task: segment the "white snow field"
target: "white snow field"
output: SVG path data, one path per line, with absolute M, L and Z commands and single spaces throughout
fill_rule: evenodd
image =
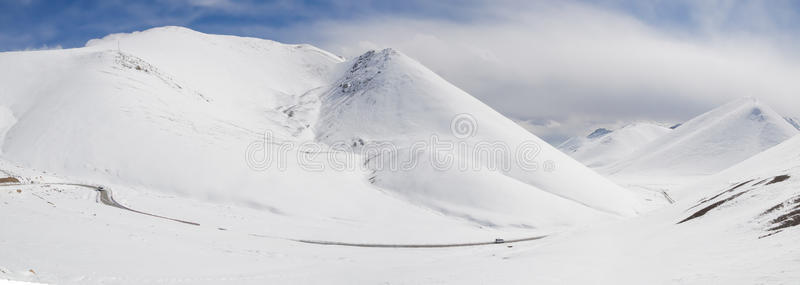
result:
M 585 137 L 573 137 L 559 145 L 557 148 L 582 163 L 590 167 L 595 168 L 601 167 L 612 164 L 629 155 L 637 149 L 651 142 L 672 131 L 670 128 L 656 124 L 644 122 L 638 122 L 625 125 L 615 130 L 597 129 L 591 134 Z
M 259 39 L 205 34 L 178 27 L 165 27 L 89 41 L 86 48 L 0 53 L 0 280 L 64 284 L 359 284 L 502 283 L 727 284 L 790 283 L 799 277 L 793 210 L 800 168 L 796 138 L 706 180 L 674 191 L 687 197 L 670 205 L 662 196 L 624 189 L 546 143 L 402 53 L 387 48 L 347 60 L 308 45 L 290 45 Z M 656 135 L 641 130 L 624 137 L 639 141 Z M 511 155 L 491 156 L 492 146 L 506 147 Z M 715 203 L 722 203 L 685 223 L 677 223 Z M 749 179 L 748 184 L 714 198 L 716 194 Z M 765 121 L 772 122 L 772 110 L 759 106 Z M 615 156 L 622 152 L 614 144 L 605 147 Z M 675 135 L 685 125 L 650 143 Z M 764 134 L 783 133 L 779 125 Z M 785 206 L 760 214 L 785 201 Z M 789 179 L 771 182 L 784 173 Z M 409 157 L 413 167 L 403 167 Z M 398 159 L 401 167 L 390 167 Z

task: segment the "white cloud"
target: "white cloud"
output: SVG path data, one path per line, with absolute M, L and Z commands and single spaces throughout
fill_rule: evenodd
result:
M 226 0 L 186 0 L 186 3 L 193 6 L 209 7 L 222 6 L 231 5 L 230 1 Z
M 591 125 L 628 120 L 682 121 L 725 102 L 742 96 L 754 96 L 762 99 L 783 113 L 791 115 L 800 114 L 797 93 L 800 87 L 800 61 L 770 37 L 743 33 L 715 32 L 713 23 L 705 25 L 703 33 L 693 34 L 652 27 L 628 15 L 595 6 L 563 4 L 536 4 L 517 9 L 506 7 L 487 8 L 484 16 L 469 22 L 393 17 L 383 17 L 346 21 L 321 21 L 309 26 L 297 26 L 271 32 L 287 35 L 304 35 L 296 41 L 309 41 L 334 52 L 351 57 L 371 48 L 394 47 L 417 59 L 444 77 L 500 111 L 518 120 L 556 121 L 549 132 L 540 129 L 537 134 L 555 139 L 568 133 L 585 132 Z M 708 22 L 721 21 L 722 15 L 710 15 Z
M 58 50 L 62 49 L 62 46 L 60 45 L 51 46 L 45 45 L 43 45 L 39 47 L 29 47 L 23 50 L 27 51 L 31 51 L 50 50 Z

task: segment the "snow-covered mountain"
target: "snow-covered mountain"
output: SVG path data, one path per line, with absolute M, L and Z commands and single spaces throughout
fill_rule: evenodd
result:
M 394 50 L 388 49 L 378 52 L 369 52 L 353 60 L 353 64 L 332 89 L 322 96 L 321 118 L 316 128 L 318 138 L 331 144 L 337 141 L 392 142 L 398 147 L 401 158 L 411 155 L 409 148 L 416 142 L 429 142 L 432 134 L 441 135 L 439 139 L 465 143 L 466 154 L 454 155 L 452 165 L 466 165 L 479 158 L 474 153 L 478 145 L 499 142 L 513 151 L 527 143 L 535 144 L 541 168 L 546 160 L 556 165 L 556 171 L 541 169 L 522 169 L 517 161 L 509 161 L 508 168 L 498 172 L 468 171 L 455 167 L 442 172 L 431 168 L 432 163 L 425 159 L 437 154 L 432 151 L 426 151 L 420 164 L 412 169 L 395 171 L 377 171 L 374 181 L 376 185 L 393 190 L 420 203 L 436 203 L 431 207 L 443 209 L 445 204 L 474 207 L 475 201 L 498 204 L 487 210 L 497 212 L 518 211 L 516 215 L 544 216 L 538 209 L 546 209 L 548 204 L 557 202 L 562 197 L 608 212 L 630 214 L 631 197 L 614 185 L 554 149 L 510 120 L 441 78 L 417 62 Z M 472 132 L 462 139 L 452 137 L 453 119 L 465 114 Z M 587 181 L 574 181 L 574 176 L 587 177 Z M 460 189 L 458 197 L 453 197 L 454 189 Z M 457 210 L 462 215 L 469 214 Z
M 259 39 L 204 34 L 180 27 L 166 27 L 128 34 L 116 34 L 88 42 L 82 49 L 0 53 L 3 112 L 3 158 L 23 166 L 94 182 L 151 189 L 225 204 L 248 205 L 280 213 L 325 221 L 333 218 L 358 220 L 375 226 L 405 223 L 437 212 L 454 221 L 513 228 L 547 228 L 635 214 L 639 202 L 628 192 L 551 147 L 490 108 L 401 53 L 392 50 L 372 51 L 348 61 L 309 45 L 290 45 Z M 481 142 L 498 142 L 512 150 L 525 143 L 534 144 L 537 170 L 523 169 L 513 152 L 506 162 L 511 166 L 495 172 L 484 167 L 475 171 L 462 171 L 454 167 L 440 172 L 429 163 L 410 169 L 378 169 L 374 163 L 388 157 L 366 157 L 356 149 L 350 151 L 356 165 L 368 165 L 367 169 L 307 169 L 308 162 L 325 163 L 326 155 L 305 157 L 305 150 L 270 148 L 264 151 L 283 160 L 284 169 L 255 170 L 244 159 L 248 147 L 268 133 L 271 145 L 315 143 L 324 150 L 342 142 L 359 146 L 391 142 L 397 149 L 396 155 L 407 154 L 412 142 L 436 136 L 462 142 L 451 134 L 452 119 L 465 113 L 477 126 L 476 132 L 463 140 L 470 152 Z M 455 153 L 454 163 L 467 162 L 477 157 Z M 391 214 L 375 215 L 376 208 Z
M 660 125 L 643 122 L 639 122 L 626 125 L 614 130 L 609 130 L 604 128 L 600 128 L 594 131 L 585 137 L 573 137 L 558 146 L 557 148 L 579 161 L 592 168 L 606 166 L 614 163 L 633 152 L 638 148 L 670 132 L 671 129 Z
M 791 126 L 777 113 L 764 103 L 752 98 L 743 98 L 729 103 L 696 117 L 665 135 L 638 149 L 618 162 L 600 171 L 618 175 L 639 175 L 684 176 L 712 174 L 731 166 L 780 143 L 797 134 L 798 130 Z

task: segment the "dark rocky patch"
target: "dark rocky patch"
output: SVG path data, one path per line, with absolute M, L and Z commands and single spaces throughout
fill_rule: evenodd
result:
M 765 179 L 764 179 L 752 185 L 755 186 L 760 185 L 770 180 L 769 178 Z
M 760 216 L 767 215 L 778 211 L 782 211 L 786 210 L 787 212 L 769 221 L 772 226 L 766 230 L 772 232 L 759 238 L 767 237 L 781 232 L 783 229 L 795 226 L 800 225 L 800 196 L 796 196 L 784 202 L 774 206 L 764 211 Z
M 781 175 L 774 177 L 773 180 L 772 180 L 765 184 L 766 185 L 768 185 L 776 183 L 782 182 L 790 178 L 790 176 L 788 175 Z
M 727 198 L 716 202 L 699 210 L 690 216 L 679 222 L 676 224 L 680 224 L 693 219 L 700 217 L 704 215 L 715 208 L 740 196 L 750 191 L 744 191 L 739 193 L 738 193 Z
M 776 225 L 768 230 L 772 231 L 778 230 L 794 226 L 800 225 L 800 209 L 795 209 L 791 211 L 772 220 L 773 225 Z
M 782 232 L 782 230 L 776 230 L 778 231 L 774 231 L 764 235 L 757 237 L 760 239 L 768 237 L 776 234 Z
M 717 194 L 712 197 L 704 199 L 699 202 L 695 205 L 689 208 L 689 210 L 690 210 L 703 204 L 713 200 L 726 193 L 732 192 L 733 191 L 740 187 L 745 185 L 755 180 L 756 179 L 753 179 L 746 181 L 736 185 Z
M 599 128 L 597 129 L 588 135 L 587 134 L 587 138 L 594 138 L 601 137 L 614 131 L 603 128 Z
M 780 204 L 774 206 L 764 211 L 760 216 L 768 215 L 769 214 L 776 211 L 781 210 L 785 208 L 790 205 L 795 205 L 794 209 L 800 207 L 800 196 L 798 196 Z

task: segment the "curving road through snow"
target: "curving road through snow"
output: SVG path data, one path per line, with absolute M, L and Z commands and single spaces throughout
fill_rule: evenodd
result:
M 491 241 L 487 242 L 456 243 L 444 244 L 379 244 L 357 243 L 338 242 L 328 241 L 304 240 L 294 240 L 294 241 L 311 244 L 341 246 L 360 247 L 381 248 L 436 248 L 459 247 L 478 246 L 500 244 L 508 244 L 541 239 L 546 237 L 546 235 L 538 236 L 516 239 L 506 240 L 502 242 Z
M 432 244 L 386 244 L 364 243 L 356 243 L 333 241 L 292 239 L 288 238 L 255 234 L 250 234 L 251 236 L 280 239 L 309 244 L 336 246 L 361 247 L 374 248 L 437 248 L 460 247 L 507 244 L 536 240 L 548 237 L 545 235 L 499 241 L 458 243 Z M 97 201 L 105 205 L 132 212 L 153 217 L 164 219 L 196 226 L 201 224 L 192 222 L 153 214 L 133 209 L 125 206 L 119 203 L 114 199 L 111 191 L 102 186 L 77 183 L 33 183 L 29 184 L 17 183 L 8 183 L 6 184 L 0 184 L 0 186 L 48 185 L 57 185 L 83 187 L 92 189 L 98 193 Z

